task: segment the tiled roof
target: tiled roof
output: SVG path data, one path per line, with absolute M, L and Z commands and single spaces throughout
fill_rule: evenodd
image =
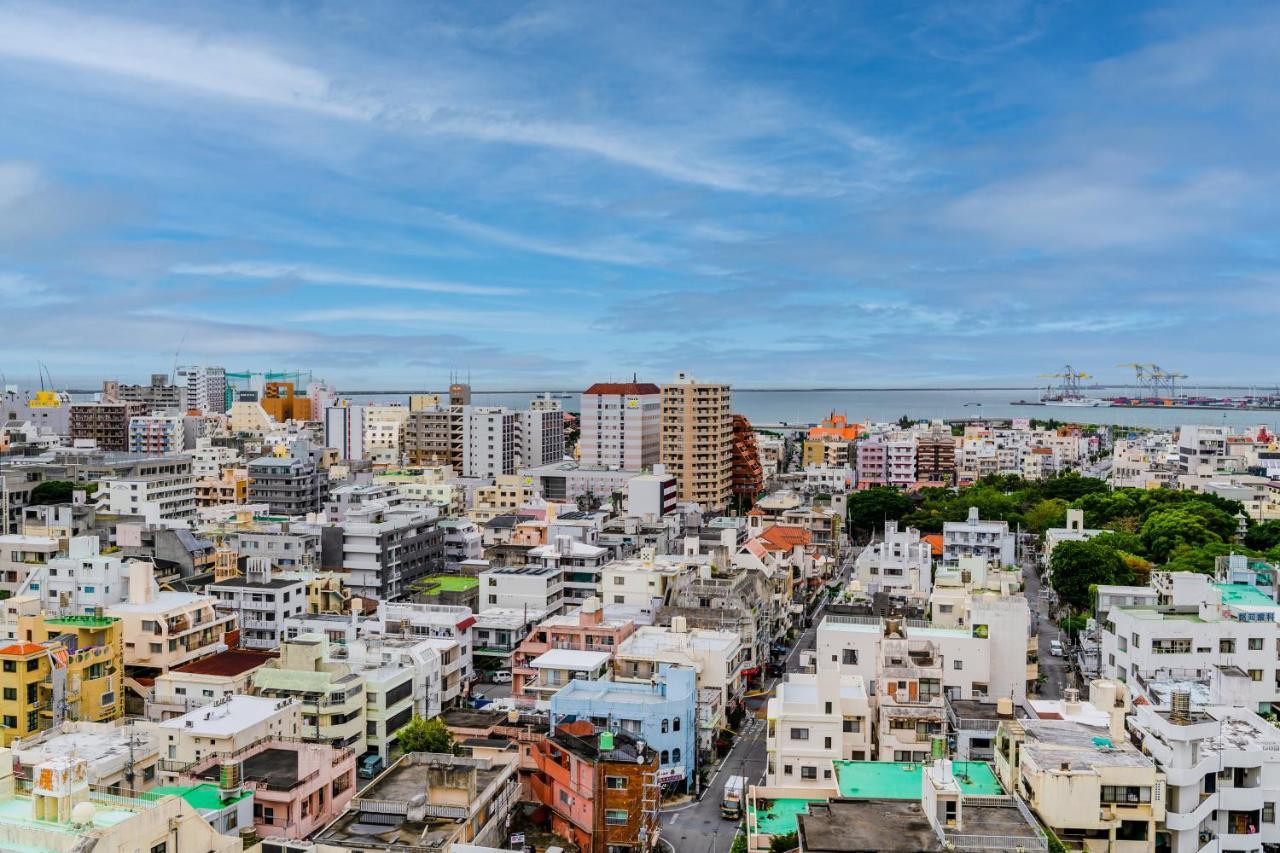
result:
M 939 534 L 929 534 L 921 536 L 921 540 L 928 543 L 930 545 L 933 556 L 941 556 L 943 553 L 943 537 Z
M 662 393 L 656 384 L 650 383 L 595 383 L 582 393 L 586 394 L 607 395 L 654 395 Z
M 28 655 L 42 652 L 45 650 L 43 646 L 31 643 L 17 643 L 0 649 L 0 655 Z
M 243 650 L 228 650 L 193 662 L 175 669 L 175 671 L 194 674 L 205 674 L 219 676 L 236 676 L 276 658 L 276 654 L 272 653 Z
M 807 529 L 796 527 L 773 525 L 762 532 L 759 538 L 763 539 L 772 550 L 790 550 L 798 545 L 805 546 L 811 544 L 811 534 Z

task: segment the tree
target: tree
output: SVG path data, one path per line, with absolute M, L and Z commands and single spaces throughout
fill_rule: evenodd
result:
M 1251 526 L 1245 536 L 1243 542 L 1246 547 L 1259 551 L 1267 551 L 1280 545 L 1280 520 L 1270 520 Z
M 74 482 L 55 480 L 50 480 L 38 484 L 32 490 L 28 505 L 49 505 L 69 502 L 72 498 L 72 493 L 79 487 Z
M 1065 522 L 1067 502 L 1059 497 L 1040 501 L 1027 511 L 1025 517 L 1028 528 L 1038 534 L 1042 534 L 1048 529 L 1054 527 L 1061 527 Z
M 1078 611 L 1087 609 L 1091 603 L 1091 587 L 1102 584 L 1126 584 L 1132 582 L 1132 573 L 1116 550 L 1092 540 L 1062 542 L 1055 546 L 1050 562 L 1053 587 L 1060 599 Z
M 427 720 L 415 714 L 410 721 L 396 732 L 396 737 L 402 753 L 417 752 L 446 753 L 451 754 L 455 752 L 452 733 L 438 716 Z
M 879 529 L 885 520 L 899 520 L 912 509 L 912 501 L 900 491 L 886 487 L 878 487 L 853 493 L 848 500 L 848 522 L 851 529 L 863 532 L 872 532 Z
M 1234 553 L 1243 553 L 1249 556 L 1256 556 L 1256 553 L 1224 542 L 1212 542 L 1204 545 L 1196 546 L 1181 545 L 1175 548 L 1162 569 L 1169 572 L 1180 571 L 1195 572 L 1203 574 L 1213 574 L 1216 566 L 1216 558 Z
M 1157 564 L 1166 563 L 1175 550 L 1183 546 L 1196 547 L 1223 540 L 1211 527 L 1210 523 L 1202 515 L 1182 507 L 1173 507 L 1151 513 L 1143 523 L 1140 532 L 1146 556 Z
M 1068 472 L 1048 478 L 1039 484 L 1039 492 L 1046 499 L 1062 499 L 1066 501 L 1074 501 L 1088 494 L 1105 493 L 1109 491 L 1109 487 L 1106 481 L 1090 477 L 1086 477 L 1074 472 Z

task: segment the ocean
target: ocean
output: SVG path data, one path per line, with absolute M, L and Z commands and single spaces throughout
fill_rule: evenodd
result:
M 733 408 L 754 423 L 816 423 L 834 412 L 845 414 L 852 421 L 886 422 L 905 416 L 914 419 L 1016 418 L 1021 417 L 1124 426 L 1170 428 L 1186 424 L 1212 424 L 1245 429 L 1263 425 L 1273 432 L 1280 431 L 1280 410 L 1264 411 L 1169 409 L 1086 408 L 1013 405 L 1014 400 L 1038 400 L 1039 392 L 1035 390 L 992 391 L 988 390 L 889 390 L 827 391 L 741 390 L 733 392 Z M 499 405 L 522 409 L 539 393 L 479 392 L 473 394 L 474 405 Z M 343 395 L 355 402 L 408 403 L 406 395 L 372 395 L 355 393 Z M 1211 389 L 1193 389 L 1193 393 L 1220 396 L 1243 392 Z M 566 410 L 577 411 L 579 398 L 576 394 L 560 401 Z

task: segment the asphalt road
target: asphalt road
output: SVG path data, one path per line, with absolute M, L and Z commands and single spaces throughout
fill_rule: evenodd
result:
M 747 777 L 749 785 L 763 783 L 767 760 L 766 740 L 767 722 L 754 716 L 761 714 L 779 679 L 772 679 L 766 683 L 767 693 L 756 699 L 747 699 L 748 712 L 743 728 L 728 755 L 714 767 L 705 792 L 701 800 L 674 807 L 661 813 L 662 838 L 671 844 L 676 853 L 727 853 L 739 828 L 739 822 L 720 817 L 720 806 L 725 782 L 730 776 L 741 775 Z M 804 631 L 788 654 L 784 665 L 787 672 L 798 671 L 799 651 L 813 647 L 816 640 L 816 630 L 825 610 L 825 598 L 815 610 L 809 628 Z M 852 553 L 842 567 L 841 578 L 846 578 L 853 558 Z
M 1050 654 L 1050 641 L 1061 639 L 1061 631 L 1051 618 L 1048 600 L 1041 595 L 1045 591 L 1039 578 L 1035 559 L 1025 559 L 1022 567 L 1026 589 L 1025 593 L 1032 609 L 1032 616 L 1038 635 L 1038 651 L 1039 671 L 1046 676 L 1037 698 L 1062 698 L 1064 688 L 1075 685 L 1074 677 L 1064 658 Z

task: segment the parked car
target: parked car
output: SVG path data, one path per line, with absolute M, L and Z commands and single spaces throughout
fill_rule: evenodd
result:
M 1051 640 L 1049 646 L 1050 654 L 1057 657 L 1063 657 L 1063 647 L 1059 640 Z
M 512 682 L 512 673 L 508 670 L 502 670 L 492 673 L 492 682 L 499 684 L 508 684 Z

